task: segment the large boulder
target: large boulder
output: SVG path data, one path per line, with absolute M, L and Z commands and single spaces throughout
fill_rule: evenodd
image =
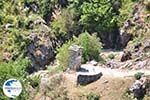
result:
M 120 38 L 121 48 L 125 48 L 130 40 L 132 39 L 132 35 L 125 32 L 123 32 L 120 34 Z
M 32 33 L 30 39 L 31 37 L 31 41 L 33 41 L 28 45 L 27 50 L 28 56 L 30 57 L 32 65 L 31 63 L 31 70 L 30 68 L 29 72 L 38 71 L 36 70 L 46 69 L 46 67 L 45 66 L 49 64 L 50 64 L 51 60 L 52 62 L 55 56 L 55 49 L 53 44 L 51 40 L 47 37 L 43 35 L 44 36 L 34 33 Z
M 130 51 L 124 51 L 121 58 L 121 62 L 123 62 L 128 60 L 132 58 L 132 55 Z
M 81 66 L 81 71 L 80 69 L 77 73 L 77 84 L 84 85 L 86 85 L 98 80 L 99 79 L 100 79 L 103 74 L 102 73 L 99 68 L 99 67 L 94 66 L 90 64 L 86 64 Z
M 129 89 L 134 95 L 134 99 L 135 98 L 138 100 L 143 100 L 144 97 L 147 91 L 147 89 L 149 89 L 150 88 L 149 85 L 150 81 L 144 77 L 141 78 L 135 81 Z

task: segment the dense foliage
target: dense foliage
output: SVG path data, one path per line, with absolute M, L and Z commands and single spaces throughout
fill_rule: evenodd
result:
M 15 1 L 8 0 L 4 1 L 0 1 L 0 12 L 4 13 L 0 13 L 0 28 L 1 26 L 0 33 L 0 54 L 1 56 L 4 52 L 8 52 L 11 53 L 15 56 L 17 56 L 21 54 L 26 52 L 26 47 L 30 42 L 28 38 L 29 35 L 33 32 L 40 33 L 44 32 L 48 32 L 48 36 L 51 37 L 50 33 L 54 33 L 57 37 L 62 36 L 71 38 L 74 35 L 78 35 L 85 31 L 92 33 L 96 32 L 100 38 L 102 38 L 101 34 L 107 33 L 116 34 L 115 32 L 111 32 L 119 23 L 119 25 L 124 23 L 123 22 L 128 18 L 129 12 L 130 14 L 132 10 L 133 2 L 130 0 L 110 0 L 112 1 L 106 0 L 88 0 L 84 1 L 80 0 L 23 0 Z M 46 23 L 45 23 L 44 27 L 48 28 L 47 29 L 43 28 L 43 26 L 35 24 L 38 18 L 43 18 Z
M 58 15 L 56 19 L 55 18 L 51 24 L 51 28 L 52 26 L 53 31 L 57 36 L 61 35 L 65 35 L 71 32 L 72 32 L 76 31 L 76 27 L 78 27 L 74 25 L 76 25 L 76 22 L 72 19 L 74 19 L 74 14 L 72 10 L 67 9 L 63 9 L 62 12 L 62 14 Z
M 29 60 L 26 58 L 17 58 L 16 61 L 11 61 L 7 63 L 3 62 L 0 63 L 0 88 L 1 86 L 0 91 L 0 95 L 1 93 L 0 99 L 3 100 L 9 100 L 9 98 L 8 98 L 4 95 L 2 91 L 2 87 L 1 87 L 6 80 L 9 79 L 19 79 L 17 80 L 21 81 L 23 89 L 23 91 L 20 96 L 15 99 L 18 100 L 27 100 L 28 96 L 28 92 L 27 91 L 28 87 L 27 76 L 28 75 L 26 71 L 26 69 L 29 65 Z
M 117 25 L 119 14 L 119 10 L 121 6 L 122 1 L 120 0 L 110 0 L 112 1 L 106 0 L 88 0 L 84 1 L 78 0 L 68 0 L 72 3 L 70 4 L 73 9 L 75 9 L 76 15 L 78 16 L 80 24 L 83 26 L 83 30 L 86 30 L 90 32 L 96 32 L 101 33 L 106 32 L 104 33 L 108 32 L 112 32 L 110 31 Z
M 90 34 L 86 32 L 81 34 L 80 33 L 79 37 L 74 37 L 73 40 L 66 43 L 60 48 L 58 49 L 58 53 L 56 57 L 56 58 L 59 62 L 61 68 L 62 66 L 65 70 L 68 65 L 69 54 L 69 50 L 68 50 L 71 45 L 76 44 L 82 47 L 82 52 L 83 62 L 85 63 L 87 61 L 93 60 L 93 59 L 98 61 L 99 60 L 99 56 L 101 48 L 102 47 L 100 41 L 99 43 L 99 39 L 96 36 L 96 34 L 90 35 Z
M 74 43 L 71 41 L 68 42 L 62 45 L 62 47 L 58 49 L 58 55 L 57 53 L 56 58 L 59 63 L 60 67 L 64 70 L 66 69 L 68 65 L 69 55 L 69 50 L 68 52 L 69 47 Z
M 82 51 L 82 55 L 84 62 L 89 61 L 94 59 L 95 60 L 99 61 L 99 57 L 100 51 L 102 48 L 102 46 L 100 42 L 98 41 L 100 41 L 99 38 L 97 38 L 96 34 L 94 34 L 90 35 L 89 33 L 85 32 L 86 33 L 81 33 L 83 34 L 79 35 L 79 37 L 75 39 L 76 44 L 82 47 L 83 48 Z

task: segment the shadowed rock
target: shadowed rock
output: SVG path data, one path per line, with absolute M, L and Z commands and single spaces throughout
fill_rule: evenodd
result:
M 84 66 L 85 65 L 81 66 L 81 68 L 87 70 L 84 72 L 79 70 L 77 73 L 77 84 L 84 85 L 86 85 L 98 80 L 99 79 L 101 78 L 102 74 L 99 68 L 97 67 L 95 67 L 91 65 L 86 65 Z

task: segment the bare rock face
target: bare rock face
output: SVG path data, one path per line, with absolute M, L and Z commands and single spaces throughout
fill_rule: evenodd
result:
M 33 33 L 32 32 L 31 37 L 32 43 L 29 44 L 27 48 L 27 52 L 29 57 L 30 57 L 32 63 L 31 67 L 32 66 L 29 72 L 37 71 L 38 70 L 47 68 L 44 66 L 50 64 L 50 63 L 52 60 L 53 59 L 54 59 L 55 54 L 55 50 L 53 46 L 53 44 L 48 37 L 37 35 L 39 34 Z
M 143 50 L 142 51 L 146 53 L 146 52 L 150 52 L 150 40 L 146 40 L 143 45 Z
M 130 51 L 124 51 L 124 52 L 121 58 L 121 62 L 127 61 L 127 60 L 131 59 L 132 54 L 131 53 Z
M 132 35 L 125 32 L 124 32 L 120 34 L 120 40 L 122 49 L 123 48 L 125 48 L 130 40 L 132 39 Z
M 143 100 L 144 97 L 146 93 L 146 91 L 149 87 L 149 80 L 145 79 L 147 78 L 142 78 L 140 79 L 135 81 L 129 89 L 134 95 L 134 99 L 135 98 L 138 100 Z

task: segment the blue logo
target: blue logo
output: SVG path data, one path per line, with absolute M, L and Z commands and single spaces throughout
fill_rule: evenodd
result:
M 22 91 L 22 86 L 19 80 L 14 79 L 10 79 L 6 81 L 5 82 L 3 85 L 3 91 L 6 96 L 11 98 L 15 98 L 20 95 L 20 94 Z

